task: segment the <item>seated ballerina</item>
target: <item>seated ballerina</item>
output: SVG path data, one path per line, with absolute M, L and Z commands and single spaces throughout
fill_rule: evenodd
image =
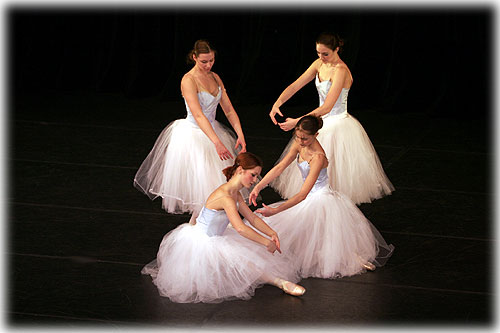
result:
M 240 191 L 243 187 L 250 188 L 257 180 L 262 168 L 262 161 L 253 154 L 246 152 L 238 155 L 233 166 L 225 168 L 223 172 L 228 181 L 210 194 L 198 217 L 195 225 L 184 223 L 164 236 L 155 260 L 143 268 L 142 274 L 150 274 L 161 295 L 179 303 L 196 302 L 214 303 L 232 299 L 248 299 L 254 294 L 255 289 L 267 283 L 278 287 L 290 295 L 299 296 L 305 294 L 305 288 L 294 283 L 299 281 L 298 270 L 287 254 L 273 255 L 275 251 L 281 252 L 279 239 L 277 233 L 251 211 L 244 201 Z M 254 228 L 243 223 L 240 212 Z M 233 228 L 226 228 L 230 222 Z
M 283 244 L 282 250 L 293 254 L 295 263 L 300 266 L 300 277 L 334 278 L 355 275 L 385 264 L 395 247 L 386 243 L 381 235 L 362 213 L 355 204 L 344 195 L 330 187 L 327 173 L 328 161 L 322 148 L 316 137 L 322 125 L 322 118 L 304 115 L 295 127 L 295 140 L 286 156 L 266 174 L 251 192 L 249 199 L 255 205 L 257 196 L 262 189 L 292 163 L 296 160 L 296 166 L 302 174 L 303 183 L 299 192 L 287 200 L 278 202 L 255 211 L 279 234 Z

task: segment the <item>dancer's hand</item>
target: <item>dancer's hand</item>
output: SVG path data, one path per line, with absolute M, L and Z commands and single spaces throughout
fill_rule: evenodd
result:
M 273 215 L 277 213 L 277 209 L 272 207 L 266 206 L 268 205 L 263 204 L 263 208 L 258 209 L 256 212 L 259 213 L 265 217 L 268 217 Z
M 239 137 L 238 137 L 236 141 L 236 143 L 234 149 L 237 149 L 239 145 L 240 147 L 241 145 L 241 149 L 239 153 L 247 152 L 246 151 L 246 144 L 244 139 Z
M 273 253 L 276 251 L 279 251 L 277 252 L 281 253 L 281 250 L 277 248 L 276 243 L 274 241 L 270 240 L 268 240 L 268 243 L 266 247 L 268 252 Z
M 275 234 L 271 236 L 271 240 L 275 243 L 277 247 L 277 251 L 280 253 L 281 253 L 280 246 L 280 242 L 277 234 Z
M 289 131 L 295 128 L 296 125 L 298 121 L 298 119 L 294 118 L 286 118 L 285 122 L 279 123 L 280 128 L 285 131 Z
M 232 159 L 233 157 L 231 153 L 229 151 L 224 145 L 223 143 L 219 141 L 219 142 L 215 144 L 216 150 L 221 160 L 223 160 Z
M 275 118 L 276 114 L 278 114 L 283 117 L 283 115 L 278 107 L 276 107 L 273 105 L 271 112 L 270 111 L 269 115 L 274 124 L 277 125 L 278 123 L 276 119 Z
M 257 204 L 256 200 L 259 194 L 260 190 L 256 188 L 258 187 L 256 185 L 250 194 L 249 197 L 249 204 L 254 204 L 252 205 L 257 206 Z

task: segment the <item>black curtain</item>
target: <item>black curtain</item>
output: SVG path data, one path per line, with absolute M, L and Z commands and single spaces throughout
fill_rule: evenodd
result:
M 222 78 L 234 104 L 272 103 L 283 89 L 294 80 L 316 59 L 315 38 L 321 31 L 335 31 L 346 39 L 345 50 L 341 56 L 351 69 L 354 77 L 354 84 L 350 93 L 349 108 L 367 108 L 392 112 L 423 112 L 443 115 L 466 114 L 486 115 L 490 107 L 493 9 L 486 7 L 467 9 L 454 8 L 364 10 L 329 7 L 309 9 L 299 8 L 286 10 L 260 9 L 204 9 L 159 7 L 155 8 L 98 9 L 80 8 L 30 8 L 11 6 L 7 12 L 9 93 L 13 96 L 47 92 L 84 91 L 91 93 L 119 93 L 131 98 L 157 97 L 166 100 L 181 100 L 179 85 L 182 76 L 190 67 L 184 59 L 196 39 L 209 39 L 218 51 L 214 69 Z M 310 84 L 289 102 L 297 105 L 317 103 L 317 97 L 314 86 Z

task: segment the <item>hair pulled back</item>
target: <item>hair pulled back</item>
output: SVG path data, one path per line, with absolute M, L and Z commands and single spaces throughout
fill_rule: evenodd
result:
M 263 166 L 262 160 L 254 154 L 249 152 L 244 152 L 239 154 L 238 154 L 233 165 L 225 168 L 222 171 L 225 176 L 227 181 L 233 176 L 237 168 L 240 166 L 245 170 Z
M 328 32 L 323 32 L 317 37 L 316 42 L 318 44 L 322 44 L 334 51 L 337 47 L 339 48 L 338 53 L 339 55 L 343 50 L 344 40 L 341 38 L 336 34 Z
M 310 135 L 312 135 L 316 134 L 323 125 L 323 121 L 321 117 L 311 116 L 313 115 L 308 115 L 303 117 L 302 117 L 298 122 L 295 127 L 295 131 L 299 130 L 304 132 Z
M 206 40 L 202 39 L 195 41 L 193 49 L 189 52 L 186 59 L 189 64 L 194 64 L 195 62 L 193 58 L 193 54 L 194 55 L 198 58 L 200 54 L 204 54 L 212 52 L 213 52 L 215 56 L 216 50 L 210 46 L 210 43 Z

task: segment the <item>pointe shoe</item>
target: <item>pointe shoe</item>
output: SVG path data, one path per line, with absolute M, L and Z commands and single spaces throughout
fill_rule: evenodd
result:
M 376 269 L 376 266 L 373 264 L 369 262 L 365 262 L 367 263 L 362 264 L 363 267 L 368 270 L 373 271 Z
M 284 292 L 290 295 L 297 296 L 301 296 L 306 292 L 305 288 L 299 285 L 285 280 L 279 279 L 276 284 L 278 288 L 282 289 Z M 291 284 L 294 286 L 292 290 L 287 286 L 287 284 Z
M 376 268 L 376 266 L 372 263 L 368 261 L 363 260 L 358 254 L 358 259 L 363 268 L 364 268 L 370 271 L 374 271 Z

